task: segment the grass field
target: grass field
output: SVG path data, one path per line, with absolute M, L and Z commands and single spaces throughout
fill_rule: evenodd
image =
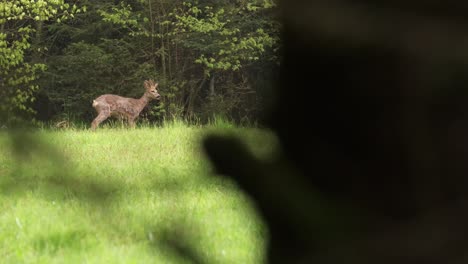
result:
M 25 134 L 0 132 L 0 263 L 192 263 L 179 252 L 194 254 L 206 263 L 264 263 L 267 232 L 251 201 L 230 179 L 215 175 L 200 147 L 200 139 L 207 133 L 221 128 L 190 127 L 180 123 L 173 123 L 160 127 L 146 127 L 134 129 L 103 128 L 94 133 L 87 130 L 42 130 Z M 233 133 L 243 138 L 259 157 L 268 156 L 274 148 L 274 138 L 269 132 L 252 128 L 223 128 L 224 133 Z

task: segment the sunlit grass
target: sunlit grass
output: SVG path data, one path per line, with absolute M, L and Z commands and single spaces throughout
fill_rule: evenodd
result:
M 0 134 L 0 254 L 3 263 L 190 263 L 177 249 L 184 248 L 207 263 L 263 263 L 265 253 L 266 231 L 249 198 L 229 179 L 214 175 L 209 164 L 200 147 L 200 139 L 209 131 L 220 130 L 214 126 L 206 128 L 174 123 L 159 127 L 146 127 L 134 129 L 102 128 L 94 132 L 76 129 L 36 131 L 22 139 L 25 146 L 31 145 L 25 153 L 12 151 L 9 136 L 5 131 Z M 272 153 L 275 139 L 266 131 L 250 128 L 230 128 L 230 132 L 244 139 L 258 157 Z

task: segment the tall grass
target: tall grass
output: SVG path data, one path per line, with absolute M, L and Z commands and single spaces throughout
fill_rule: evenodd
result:
M 207 263 L 263 263 L 267 233 L 249 198 L 230 179 L 215 176 L 200 147 L 200 140 L 206 133 L 215 132 L 232 133 L 242 137 L 257 155 L 266 156 L 274 150 L 274 138 L 266 131 L 256 129 L 219 126 L 188 126 L 181 122 L 172 122 L 160 127 L 142 127 L 135 129 L 128 129 L 104 127 L 94 132 L 77 129 L 54 130 L 44 129 L 15 137 L 4 132 L 0 133 L 0 254 L 3 263 L 191 263 L 179 251 L 189 252 Z

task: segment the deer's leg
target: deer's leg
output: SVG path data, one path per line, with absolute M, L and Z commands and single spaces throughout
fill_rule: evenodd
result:
M 107 119 L 110 115 L 110 111 L 103 111 L 99 113 L 97 117 L 93 120 L 91 125 L 91 129 L 94 130 L 98 127 L 100 123 Z
M 129 117 L 127 120 L 129 125 L 131 128 L 135 128 L 135 118 Z

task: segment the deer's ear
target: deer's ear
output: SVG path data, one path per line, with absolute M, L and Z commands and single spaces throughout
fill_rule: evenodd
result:
M 148 80 L 146 80 L 145 79 L 144 84 L 145 89 L 149 90 L 150 88 L 150 84 Z
M 159 84 L 157 82 L 156 84 L 155 82 L 154 87 L 157 88 Z

